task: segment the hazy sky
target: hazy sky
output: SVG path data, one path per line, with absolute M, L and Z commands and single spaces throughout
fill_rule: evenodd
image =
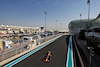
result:
M 49 30 L 53 30 L 51 29 L 55 30 L 56 23 L 56 19 L 58 23 L 58 29 L 61 29 L 61 22 L 62 24 L 62 29 L 68 29 L 68 24 L 73 20 L 81 19 L 80 18 L 80 12 L 82 15 L 82 19 L 87 19 L 88 17 L 88 7 L 87 0 L 0 0 L 0 26 L 1 24 L 8 25 L 25 26 L 44 26 L 45 20 L 45 16 L 44 11 L 48 12 L 47 13 L 46 18 L 47 16 L 47 29 Z M 90 10 L 90 18 L 96 18 L 100 12 L 100 0 L 90 0 L 91 5 Z

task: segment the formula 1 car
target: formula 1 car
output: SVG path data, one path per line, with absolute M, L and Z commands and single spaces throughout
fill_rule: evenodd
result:
M 52 54 L 51 51 L 48 51 L 44 58 L 43 57 L 43 62 L 50 62 Z

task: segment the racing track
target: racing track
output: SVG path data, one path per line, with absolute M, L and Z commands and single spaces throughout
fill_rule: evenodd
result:
M 14 67 L 65 67 L 66 65 L 67 50 L 68 42 L 69 42 L 68 39 L 69 41 L 69 36 L 62 36 L 62 37 L 58 39 L 49 45 L 39 51 L 34 54 L 33 54 L 24 60 L 20 62 L 13 66 Z M 42 60 L 44 56 L 46 52 L 47 54 L 47 50 L 48 51 L 51 50 L 53 55 L 51 58 L 51 61 L 48 63 L 42 61 Z

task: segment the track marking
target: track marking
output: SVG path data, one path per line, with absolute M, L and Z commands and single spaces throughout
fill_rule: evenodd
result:
M 73 58 L 73 51 L 72 40 L 72 36 L 70 36 L 68 48 L 68 52 L 67 59 L 66 67 L 74 67 Z

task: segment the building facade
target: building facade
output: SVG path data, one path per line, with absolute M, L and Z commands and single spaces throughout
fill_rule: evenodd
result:
M 100 14 L 96 17 L 98 18 L 91 19 L 90 18 L 88 23 L 88 19 L 76 20 L 71 21 L 68 26 L 70 31 L 75 32 L 79 32 L 81 30 L 85 30 L 89 29 L 89 30 L 93 29 L 97 29 L 98 28 L 99 30 L 100 26 Z

